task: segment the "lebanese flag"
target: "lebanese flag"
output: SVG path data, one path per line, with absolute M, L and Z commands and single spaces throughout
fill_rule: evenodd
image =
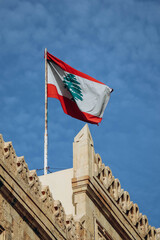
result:
M 47 96 L 53 98 L 57 98 L 61 103 L 63 109 L 65 113 L 71 116 L 80 120 L 94 124 L 98 124 L 102 119 L 103 114 L 110 97 L 110 93 L 114 91 L 103 83 L 73 68 L 59 59 L 47 52 L 48 73 Z

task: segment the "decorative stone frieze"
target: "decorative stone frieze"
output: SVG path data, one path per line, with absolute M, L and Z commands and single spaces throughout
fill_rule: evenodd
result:
M 121 185 L 119 181 L 119 179 L 115 179 L 110 186 L 108 190 L 110 194 L 114 199 L 115 201 L 119 201 L 117 200 L 120 199 L 122 195 L 124 192 L 124 191 L 125 190 L 121 189 Z
M 29 170 L 28 178 L 29 186 L 32 193 L 39 199 L 41 196 L 41 184 L 37 175 L 36 170 L 31 170 L 30 172 Z
M 112 176 L 112 172 L 110 168 L 107 166 L 108 167 L 104 167 L 98 175 L 98 177 L 101 182 L 106 188 L 107 189 L 110 187 L 114 180 L 114 176 Z
M 100 155 L 95 153 L 92 147 L 94 144 L 91 135 L 89 131 L 88 125 L 85 125 L 84 127 L 78 134 L 75 138 L 74 145 L 74 162 L 75 160 L 74 167 L 74 173 L 75 173 L 73 181 L 73 189 L 75 189 L 75 198 L 77 199 L 76 194 L 81 191 L 81 184 L 84 182 L 80 179 L 87 178 L 86 175 L 88 175 L 88 178 L 92 184 L 89 183 L 87 184 L 91 187 L 93 183 L 92 182 L 92 178 L 96 178 L 104 187 L 107 191 L 109 195 L 115 202 L 119 208 L 135 228 L 140 235 L 142 239 L 151 240 L 160 239 L 160 230 L 156 230 L 148 224 L 148 220 L 146 216 L 142 215 L 139 211 L 138 205 L 134 203 L 130 200 L 130 196 L 128 192 L 121 189 L 121 185 L 119 180 L 112 175 L 112 171 L 109 167 L 104 165 L 100 156 Z M 92 174 L 89 170 L 85 173 L 87 174 L 82 175 L 83 169 L 87 169 L 88 165 L 93 170 Z M 86 161 L 81 152 L 82 147 L 89 157 Z M 88 195 L 90 194 L 86 186 L 86 191 Z M 84 142 L 89 143 L 84 146 Z M 79 163 L 83 162 L 83 166 Z M 86 185 L 82 184 L 83 188 Z M 77 176 L 77 182 L 75 181 Z M 78 166 L 77 163 L 77 158 L 78 160 Z M 78 188 L 78 183 L 79 185 L 79 191 Z M 75 202 L 77 205 L 77 200 Z M 79 149 L 79 152 L 76 150 Z
M 49 187 L 47 186 L 42 186 L 41 189 L 41 194 L 40 198 L 43 203 L 43 204 L 45 207 L 45 211 L 53 217 L 54 213 L 54 200 L 50 191 Z
M 151 227 L 149 231 L 149 232 L 145 238 L 145 240 L 158 240 L 158 234 L 156 237 L 156 229 L 153 227 Z
M 48 186 L 42 186 L 38 176 L 35 170 L 29 171 L 28 167 L 25 161 L 23 156 L 21 157 L 17 157 L 11 142 L 4 142 L 1 134 L 0 137 L 0 171 L 2 167 L 1 162 L 4 162 L 4 167 L 2 168 L 8 167 L 5 170 L 6 174 L 8 171 L 15 175 L 15 181 L 17 179 L 18 184 L 31 194 L 33 201 L 36 205 L 40 207 L 42 213 L 49 219 L 51 223 L 56 224 L 56 228 L 60 232 L 55 232 L 55 236 L 60 236 L 55 238 L 47 236 L 47 234 L 42 237 L 38 238 L 34 237 L 34 239 L 59 239 L 59 240 L 63 239 L 70 240 L 74 239 L 79 240 L 85 239 L 84 238 L 87 231 L 83 227 L 79 222 L 75 222 L 73 216 L 66 216 L 63 206 L 59 200 L 54 200 Z M 0 201 L 3 201 L 3 204 L 0 205 L 0 221 L 5 227 L 4 231 L 7 230 L 6 236 L 9 236 L 5 239 L 12 239 L 16 240 L 20 239 L 15 237 L 17 233 L 15 233 L 18 226 L 16 222 L 13 225 L 13 221 L 7 222 L 3 209 L 8 209 L 8 207 L 3 207 L 3 205 L 8 203 L 2 199 L 0 195 Z M 31 227 L 33 223 L 33 218 L 29 223 L 30 215 L 26 212 L 21 210 L 17 210 L 20 212 L 22 211 L 24 215 L 23 218 L 28 222 Z M 18 206 L 19 203 L 15 199 L 11 200 L 8 197 L 8 201 L 11 201 L 11 206 L 17 205 L 16 209 L 21 209 Z M 32 240 L 27 233 L 21 231 L 22 236 L 21 239 L 27 240 L 25 239 Z M 3 182 L 1 182 L 1 171 L 0 173 L 0 194 L 1 194 L 1 186 L 3 190 Z M 8 196 L 9 192 L 7 194 L 5 189 L 1 195 Z M 55 224 L 51 231 L 53 236 Z M 41 237 L 41 233 L 36 233 Z M 21 221 L 20 219 L 19 226 L 20 228 Z M 33 227 L 34 231 L 38 231 Z M 1 229 L 4 228 L 0 225 Z M 23 184 L 20 184 L 22 180 Z M 2 230 L 1 232 L 0 232 L 2 237 Z M 87 240 L 90 238 L 85 238 Z M 30 201 L 30 198 L 27 199 Z M 10 191 L 10 189 L 6 190 Z M 11 233 L 14 232 L 14 234 Z
M 66 217 L 66 223 L 67 235 L 69 239 L 74 240 L 76 235 L 76 231 L 75 222 L 73 218 L 73 215 L 69 215 L 67 216 Z
M 17 168 L 16 164 L 17 158 L 15 151 L 12 145 L 12 142 L 4 142 L 4 151 L 3 149 L 4 155 L 4 161 L 7 162 L 7 165 L 10 165 L 11 170 L 15 172 L 16 172 Z
M 156 233 L 155 228 L 148 225 L 148 220 L 146 216 L 142 216 L 142 215 L 139 211 L 138 205 L 133 203 L 134 202 L 130 201 L 130 196 L 128 192 L 124 191 L 121 187 L 119 180 L 114 178 L 111 171 L 109 167 L 101 168 L 99 166 L 99 162 L 96 161 L 95 164 L 97 164 L 97 169 L 99 169 L 100 170 L 97 176 L 98 178 L 108 191 L 113 198 L 118 204 L 119 206 L 128 217 L 137 229 L 143 238 L 145 237 L 147 240 L 150 239 L 156 239 Z M 100 159 L 101 165 L 102 167 L 102 163 Z M 100 156 L 97 158 L 101 159 Z
M 23 156 L 21 157 L 17 157 L 16 160 L 17 169 L 16 167 L 17 173 L 17 175 L 19 175 L 27 185 L 29 182 L 29 178 L 28 180 L 29 175 L 29 171 L 27 163 L 25 161 Z
M 55 200 L 57 201 L 54 201 L 54 216 L 56 220 L 56 221 L 58 224 L 63 230 L 66 229 L 65 219 L 66 217 L 63 207 L 60 201 L 59 200 Z
M 79 221 L 75 221 L 73 217 L 73 215 L 67 215 L 66 218 L 66 225 L 67 235 L 68 239 L 73 240 L 81 240 L 86 239 L 84 238 L 85 236 L 85 231 L 82 225 Z M 89 239 L 89 238 L 85 238 L 87 239 Z
M 118 204 L 119 206 L 122 210 L 128 217 L 133 224 L 137 229 L 142 237 L 148 240 L 156 239 L 156 232 L 155 228 L 148 225 L 148 220 L 146 216 L 142 215 L 139 211 L 138 205 L 133 203 L 134 202 L 130 201 L 130 196 L 128 192 L 124 191 L 121 187 L 119 180 L 114 178 L 114 176 L 112 176 L 112 173 L 109 167 L 101 167 L 103 164 L 101 159 L 99 155 L 96 154 L 100 160 L 98 161 L 97 162 L 97 157 L 95 157 L 95 163 L 98 167 L 95 167 L 96 171 L 97 173 L 97 168 L 99 173 L 98 172 L 97 177 L 100 181 L 105 187 L 108 191 L 112 197 Z
M 75 240 L 79 240 L 90 239 L 90 237 L 85 237 L 85 233 L 87 232 L 83 227 L 81 223 L 78 221 L 76 221 L 75 224 L 75 233 L 76 235 Z
M 92 168 L 93 172 L 92 176 L 89 177 L 96 176 L 103 185 L 108 191 L 111 197 L 116 201 L 118 205 L 137 229 L 140 234 L 143 238 L 149 239 L 153 239 L 154 240 L 156 236 L 156 231 L 154 227 L 152 227 L 148 224 L 148 220 L 146 216 L 142 216 L 142 215 L 139 211 L 138 205 L 134 203 L 130 200 L 130 194 L 122 189 L 121 190 L 121 185 L 119 180 L 114 178 L 114 177 L 110 168 L 102 163 L 102 160 L 99 154 L 94 154 L 90 147 L 88 147 L 88 151 L 92 151 L 92 154 L 90 153 L 87 154 L 91 156 L 95 156 L 90 159 L 91 163 L 93 160 L 93 166 L 89 167 Z M 90 137 L 89 131 L 87 126 L 86 125 L 82 131 L 76 136 L 76 140 L 75 145 L 76 143 L 80 145 L 81 140 L 80 138 L 78 139 L 79 136 L 83 136 L 83 141 L 89 142 L 89 141 L 93 139 Z M 87 135 L 88 133 L 88 139 L 90 140 L 85 140 L 87 139 Z M 78 171 L 80 172 L 80 168 Z M 85 166 L 85 161 L 84 164 Z
M 137 227 L 141 235 L 141 236 L 145 237 L 148 233 L 151 228 L 151 226 L 149 226 L 147 217 L 144 215 L 143 214 L 137 225 Z
M 160 240 L 160 228 L 159 228 L 157 229 L 156 230 L 156 240 Z M 147 240 L 148 240 L 148 239 L 147 238 Z
M 104 170 L 105 166 L 102 162 L 102 160 L 99 154 L 95 154 L 94 157 L 94 174 L 97 176 L 102 170 L 103 168 Z
M 130 210 L 129 212 L 128 210 L 128 216 L 131 221 L 134 225 L 135 226 L 140 220 L 142 216 L 141 212 L 140 214 L 139 212 L 139 208 L 137 204 L 133 204 Z
M 128 192 L 126 191 L 124 191 L 118 200 L 118 203 L 121 208 L 122 208 L 125 213 L 126 213 L 130 210 L 133 205 L 133 202 L 130 201 L 130 196 Z

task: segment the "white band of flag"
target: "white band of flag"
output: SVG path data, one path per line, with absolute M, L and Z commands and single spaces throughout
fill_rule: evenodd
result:
M 48 72 L 48 89 L 47 93 L 48 97 L 56 98 L 60 100 L 63 109 L 65 113 L 73 117 L 81 120 L 86 122 L 98 124 L 102 119 L 103 114 L 106 106 L 109 100 L 112 89 L 104 84 L 89 76 L 71 67 L 67 64 L 52 55 L 47 52 Z

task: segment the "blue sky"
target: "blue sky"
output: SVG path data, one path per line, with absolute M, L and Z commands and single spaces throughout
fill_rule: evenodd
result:
M 18 157 L 24 155 L 30 170 L 43 168 L 44 122 L 44 53 L 45 46 L 50 53 L 61 59 L 73 67 L 105 83 L 114 89 L 100 126 L 89 125 L 94 142 L 95 151 L 100 154 L 104 163 L 110 167 L 114 176 L 120 180 L 122 188 L 129 192 L 132 201 L 138 204 L 141 213 L 147 215 L 150 225 L 160 228 L 160 209 L 159 205 L 160 193 L 160 163 L 159 159 L 160 153 L 160 90 L 160 0 L 83 0 L 79 1 L 71 0 L 66 1 L 46 0 L 31 1 L 17 0 L 0 0 L 0 44 L 1 48 L 0 61 L 1 66 L 0 71 L 1 82 L 0 87 L 0 131 L 5 141 L 12 141 Z M 72 168 L 72 144 L 74 137 L 85 124 L 64 114 L 58 101 L 54 99 L 49 99 L 49 167 L 61 169 Z M 39 176 L 44 171 L 38 171 Z

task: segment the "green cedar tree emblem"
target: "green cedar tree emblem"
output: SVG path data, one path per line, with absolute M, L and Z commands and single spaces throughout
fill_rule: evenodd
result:
M 80 84 L 76 78 L 75 75 L 71 74 L 67 74 L 64 78 L 63 83 L 64 81 L 64 87 L 68 89 L 67 90 L 71 93 L 72 97 L 73 102 L 74 101 L 77 100 L 81 100 L 81 101 L 83 100 L 83 96 L 82 91 L 80 85 Z

